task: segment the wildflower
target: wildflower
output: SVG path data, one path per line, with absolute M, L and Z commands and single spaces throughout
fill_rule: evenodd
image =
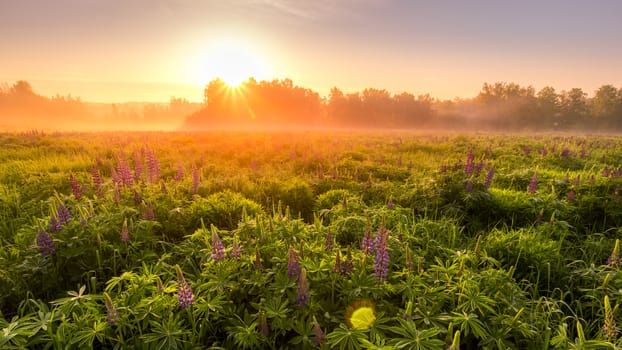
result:
M 198 194 L 199 180 L 199 171 L 195 164 L 193 164 L 192 167 L 192 174 L 193 178 L 192 187 L 192 193 L 194 194 Z
M 569 157 L 570 155 L 570 150 L 565 146 L 564 146 L 560 154 L 561 157 Z
M 236 240 L 235 239 L 232 245 L 231 251 L 230 253 L 232 258 L 239 259 L 241 255 L 241 248 L 238 241 Z
M 607 261 L 607 265 L 612 266 L 616 266 L 620 263 L 619 252 L 619 239 L 616 239 L 614 247 L 612 252 Z
M 610 176 L 611 172 L 611 170 L 606 166 L 602 171 L 601 175 L 603 176 L 601 177 L 606 177 Z
M 288 278 L 292 279 L 297 278 L 299 277 L 301 269 L 295 250 L 290 245 L 288 253 L 288 264 L 287 262 L 288 270 Z
M 60 225 L 64 225 L 68 224 L 71 220 L 71 214 L 69 210 L 65 205 L 61 204 L 57 207 L 57 219 L 60 224 Z
M 394 209 L 394 204 L 392 200 L 393 199 L 389 199 L 386 206 L 387 206 L 387 209 L 392 210 Z
M 50 235 L 43 229 L 39 229 L 37 236 L 37 244 L 39 248 L 40 252 L 43 256 L 53 255 L 56 251 L 56 248 Z
M 467 193 L 471 193 L 473 190 L 473 183 L 471 179 L 467 179 L 466 183 L 465 190 Z
M 319 347 L 320 346 L 325 343 L 327 339 L 324 333 L 316 319 L 314 315 L 313 318 L 313 322 L 314 340 L 314 344 Z
M 530 194 L 534 194 L 537 192 L 538 180 L 537 172 L 535 172 L 529 184 L 527 191 Z
M 146 162 L 147 170 L 147 178 L 150 183 L 155 183 L 159 180 L 160 172 L 160 165 L 158 160 L 154 152 L 149 149 L 147 149 L 145 153 Z
M 484 166 L 484 161 L 482 157 L 476 166 L 475 171 L 475 177 L 479 177 Z
M 178 294 L 179 306 L 183 309 L 192 305 L 194 301 L 194 298 L 190 287 L 185 279 L 182 271 L 179 265 L 175 265 L 175 267 L 177 274 L 178 290 Z
M 346 257 L 342 263 L 341 264 L 341 274 L 345 276 L 346 275 L 348 275 L 353 271 L 354 267 L 352 254 L 350 246 L 348 246 Z
M 141 158 L 137 152 L 134 152 L 134 163 L 135 167 L 134 174 L 134 179 L 137 181 L 141 178 L 143 170 L 143 162 Z
M 616 337 L 618 332 L 617 330 L 614 312 L 616 310 L 612 310 L 609 298 L 606 294 L 604 300 L 604 309 L 605 309 L 603 333 L 609 340 Z
M 325 243 L 326 249 L 327 251 L 331 251 L 334 247 L 334 238 L 333 234 L 329 231 L 326 236 Z
M 70 184 L 74 197 L 78 200 L 80 200 L 82 197 L 82 190 L 80 185 L 75 178 L 73 174 L 70 174 L 70 179 L 69 177 L 70 183 Z
M 155 215 L 154 211 L 153 206 L 151 203 L 147 203 L 143 208 L 142 212 L 142 216 L 143 220 L 152 221 L 156 220 L 155 219 Z
M 369 220 L 367 220 L 367 223 L 364 235 L 363 236 L 361 245 L 361 249 L 366 255 L 370 255 L 372 251 L 372 235 Z
M 365 300 L 356 301 L 349 306 L 346 311 L 346 322 L 350 328 L 358 330 L 364 330 L 370 328 L 376 319 L 374 307 L 374 304 L 369 301 Z
M 472 151 L 473 150 L 469 150 L 464 168 L 464 171 L 465 175 L 469 176 L 473 173 L 474 167 L 474 155 Z
M 296 302 L 299 307 L 303 307 L 307 305 L 310 299 L 309 288 L 309 284 L 307 279 L 306 270 L 302 267 L 298 279 L 297 291 Z
M 575 199 L 575 194 L 574 190 L 571 189 L 567 194 L 567 198 L 568 202 L 573 202 Z
M 389 263 L 388 238 L 388 230 L 383 225 L 380 230 L 377 236 L 378 242 L 376 246 L 376 256 L 375 260 L 374 269 L 375 275 L 381 283 L 385 281 L 388 273 Z
M 49 224 L 49 230 L 52 234 L 53 233 L 60 231 L 62 228 L 62 226 L 59 221 L 55 214 L 50 217 Z
M 185 176 L 184 168 L 182 163 L 180 160 L 177 164 L 177 169 L 175 177 L 176 182 L 177 181 L 182 181 Z
M 489 189 L 493 179 L 495 172 L 495 168 L 491 166 L 490 170 L 489 170 L 484 184 L 487 189 Z
M 226 252 L 222 242 L 218 234 L 214 228 L 212 231 L 212 239 L 211 243 L 212 247 L 212 251 L 211 256 L 213 260 L 218 261 L 223 260 L 226 256 Z
M 132 174 L 131 175 L 131 170 L 125 159 L 126 158 L 121 157 L 118 161 L 117 168 L 117 172 L 120 182 L 124 185 L 130 187 L 133 185 L 134 181 Z
M 137 206 L 141 204 L 142 202 L 142 197 L 138 191 L 134 190 L 133 196 L 134 198 L 134 204 Z
M 340 254 L 340 252 L 338 249 L 336 252 L 335 262 L 333 267 L 333 271 L 336 273 L 340 273 L 341 275 L 342 270 Z
M 95 165 L 94 165 L 91 170 L 91 174 L 95 191 L 98 197 L 102 197 L 103 193 L 101 188 L 103 184 L 103 180 L 101 175 L 99 171 Z
M 112 325 L 115 325 L 120 319 L 120 315 L 118 311 L 114 305 L 108 293 L 104 292 L 103 294 L 105 302 L 107 318 L 108 323 Z
M 124 221 L 121 229 L 120 236 L 121 241 L 126 243 L 130 241 L 130 238 L 129 231 L 127 223 L 127 219 L 124 219 Z

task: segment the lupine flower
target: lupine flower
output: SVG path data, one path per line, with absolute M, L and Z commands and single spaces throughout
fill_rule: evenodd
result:
M 223 260 L 226 256 L 226 252 L 223 244 L 216 230 L 212 230 L 212 238 L 211 242 L 212 248 L 212 252 L 211 256 L 214 261 L 218 261 Z
M 134 181 L 131 171 L 131 170 L 125 159 L 126 158 L 121 157 L 118 161 L 117 168 L 117 173 L 121 182 L 126 186 L 130 187 L 133 185 Z
M 153 206 L 151 203 L 147 203 L 143 208 L 142 212 L 142 216 L 143 220 L 152 221 L 156 220 L 155 219 L 155 215 L 154 211 Z
M 60 231 L 62 228 L 62 226 L 59 221 L 56 215 L 52 215 L 50 218 L 48 228 L 51 233 L 54 233 Z
M 565 146 L 564 146 L 560 154 L 561 157 L 569 157 L 570 155 L 570 150 Z
M 122 185 L 122 181 L 118 173 L 115 168 L 111 165 L 110 168 L 111 175 L 112 181 L 115 186 L 119 186 Z
M 567 199 L 569 202 L 573 202 L 575 199 L 575 194 L 574 190 L 571 189 L 567 194 Z
M 177 274 L 178 290 L 178 294 L 179 306 L 183 309 L 190 306 L 194 303 L 194 298 L 190 287 L 185 279 L 182 271 L 179 265 L 175 265 L 175 267 Z
M 468 193 L 472 192 L 473 188 L 473 183 L 471 179 L 467 179 L 465 189 L 466 192 Z
M 611 307 L 609 297 L 605 294 L 604 301 L 604 310 L 605 308 L 603 333 L 605 337 L 609 339 L 616 338 L 618 333 L 616 325 L 615 317 L 614 312 Z
M 534 194 L 537 192 L 538 180 L 537 172 L 535 172 L 529 184 L 527 191 L 530 194 Z
M 69 210 L 64 204 L 60 204 L 57 208 L 57 218 L 60 225 L 64 225 L 68 224 L 71 220 L 71 214 Z
M 306 270 L 302 267 L 298 279 L 296 302 L 299 307 L 303 307 L 307 305 L 310 299 L 309 288 L 309 284 L 307 279 Z
M 580 179 L 580 175 L 576 175 L 578 176 L 574 179 L 573 184 L 573 185 L 577 186 L 580 185 L 581 181 Z
M 474 173 L 475 177 L 479 177 L 484 166 L 484 162 L 483 157 L 477 164 L 475 168 L 475 172 Z
M 327 339 L 324 333 L 316 319 L 314 315 L 313 317 L 313 321 L 314 339 L 314 344 L 319 347 L 320 346 L 325 343 Z
M 394 209 L 394 204 L 392 200 L 393 199 L 389 199 L 386 206 L 387 206 L 387 209 L 392 210 Z
M 114 305 L 111 298 L 110 297 L 107 292 L 104 292 L 103 294 L 105 302 L 106 312 L 107 316 L 107 320 L 109 324 L 114 325 L 120 320 L 120 315 L 118 311 Z
M 334 247 L 334 238 L 333 234 L 329 231 L 326 236 L 325 241 L 326 250 L 329 251 L 331 251 Z
M 288 261 L 287 265 L 288 269 L 288 278 L 291 279 L 296 279 L 299 277 L 301 269 L 298 259 L 298 258 L 294 249 L 291 245 L 288 251 Z
M 377 236 L 378 241 L 376 247 L 376 256 L 375 260 L 374 269 L 375 275 L 381 283 L 385 281 L 387 277 L 389 265 L 388 237 L 388 231 L 383 223 L 380 229 Z
M 619 239 L 616 239 L 614 247 L 612 252 L 607 261 L 607 265 L 612 266 L 616 266 L 620 263 L 619 252 Z
M 341 274 L 342 270 L 340 254 L 340 252 L 338 249 L 336 252 L 335 262 L 333 267 L 333 271 L 336 273 L 337 273 Z
M 610 170 L 607 166 L 602 170 L 601 176 L 602 174 L 602 177 L 606 177 L 610 176 L 611 171 Z
M 263 267 L 263 265 L 261 261 L 261 257 L 258 246 L 256 246 L 255 256 L 254 265 L 257 270 L 261 270 Z
M 103 194 L 102 190 L 103 180 L 99 171 L 96 166 L 92 166 L 91 173 L 94 187 L 96 195 L 100 198 Z
M 43 229 L 39 229 L 37 236 L 37 244 L 39 248 L 40 252 L 43 256 L 47 256 L 55 254 L 56 248 L 50 235 Z
M 73 174 L 70 174 L 70 178 L 69 178 L 72 191 L 73 194 L 76 199 L 79 200 L 82 198 L 82 190 L 80 185 L 75 178 Z
M 130 241 L 130 238 L 129 231 L 127 223 L 127 219 L 125 219 L 122 226 L 120 233 L 120 237 L 121 241 L 126 243 Z
M 193 164 L 192 167 L 192 174 L 193 178 L 192 187 L 192 193 L 194 194 L 198 194 L 199 180 L 199 171 L 195 164 Z
M 135 189 L 133 194 L 134 200 L 134 205 L 138 206 L 139 205 L 142 203 L 142 197 L 138 191 L 136 190 Z
M 473 150 L 469 150 L 464 168 L 464 173 L 468 176 L 469 176 L 473 173 L 474 167 L 474 155 L 472 151 Z
M 495 172 L 495 168 L 493 167 L 492 166 L 488 172 L 484 186 L 485 184 L 486 189 L 489 189 L 493 179 Z
M 136 151 L 134 154 L 134 167 L 135 165 L 134 174 L 134 178 L 137 182 L 142 177 L 143 169 L 143 163 L 142 159 Z
M 175 176 L 175 180 L 178 181 L 182 181 L 185 176 L 184 168 L 182 163 L 180 160 L 177 164 L 177 171 Z
M 241 247 L 237 239 L 233 242 L 232 246 L 231 251 L 230 253 L 232 258 L 239 259 L 241 256 Z
M 147 149 L 145 153 L 147 172 L 147 178 L 150 183 L 155 183 L 159 180 L 160 174 L 160 165 L 157 157 L 154 152 L 149 149 Z
M 531 154 L 531 150 L 530 148 L 526 146 L 527 147 L 524 147 L 523 151 L 525 155 L 525 156 L 529 156 Z

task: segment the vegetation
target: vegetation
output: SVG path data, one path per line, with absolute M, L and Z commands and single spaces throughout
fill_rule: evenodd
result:
M 0 348 L 54 348 L 185 349 L 328 348 L 351 349 L 612 349 L 622 346 L 619 330 L 622 280 L 619 245 L 622 210 L 620 201 L 622 138 L 611 136 L 446 134 L 329 132 L 164 134 L 152 133 L 48 134 L 0 134 Z

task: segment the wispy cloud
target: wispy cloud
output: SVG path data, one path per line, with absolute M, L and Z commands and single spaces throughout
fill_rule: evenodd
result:
M 332 17 L 345 16 L 356 16 L 360 8 L 388 2 L 387 1 L 377 0 L 316 0 L 312 1 L 296 0 L 250 0 L 249 3 L 254 6 L 269 9 L 300 18 L 311 20 L 319 20 Z

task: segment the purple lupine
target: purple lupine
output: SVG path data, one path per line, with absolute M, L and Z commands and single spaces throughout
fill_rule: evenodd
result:
M 118 161 L 117 168 L 117 173 L 120 180 L 125 186 L 130 187 L 134 184 L 134 179 L 130 168 L 125 158 L 124 157 L 120 157 Z
M 62 229 L 62 226 L 59 221 L 56 215 L 52 215 L 50 218 L 48 228 L 51 234 L 59 231 Z
M 199 183 L 200 177 L 199 171 L 196 165 L 194 163 L 192 166 L 192 175 L 193 179 L 192 186 L 192 194 L 198 194 Z
M 155 219 L 155 215 L 154 211 L 153 206 L 151 203 L 147 203 L 143 208 L 142 212 L 142 216 L 143 220 L 150 221 L 154 221 Z
M 71 214 L 69 210 L 64 204 L 60 204 L 57 208 L 57 219 L 59 223 L 63 226 L 67 224 L 71 221 Z
M 232 258 L 239 259 L 241 256 L 241 247 L 238 241 L 236 240 L 235 239 L 232 245 L 231 251 L 230 253 Z
M 297 289 L 296 302 L 299 307 L 303 307 L 307 305 L 310 299 L 309 288 L 309 284 L 307 278 L 306 269 L 301 268 L 300 274 L 298 278 Z
M 538 180 L 537 172 L 535 172 L 528 186 L 527 192 L 530 194 L 534 194 L 537 192 Z
M 143 163 L 142 159 L 139 155 L 138 152 L 134 152 L 134 179 L 137 181 L 141 179 L 143 171 Z
M 347 251 L 346 257 L 345 258 L 342 262 L 341 267 L 341 274 L 344 275 L 349 275 L 354 269 L 353 257 L 352 254 L 350 246 L 348 246 Z
M 291 246 L 290 245 L 288 252 L 288 260 L 287 264 L 288 270 L 288 278 L 291 279 L 296 279 L 299 277 L 301 269 L 297 255 L 293 247 Z
M 342 267 L 340 255 L 340 251 L 338 249 L 336 252 L 335 262 L 333 268 L 333 272 L 341 274 L 342 272 Z
M 603 176 L 601 177 L 609 177 L 611 173 L 611 170 L 607 167 L 609 166 L 605 166 L 605 167 L 602 171 L 601 175 Z
M 120 315 L 118 311 L 114 305 L 108 293 L 104 292 L 103 295 L 104 297 L 106 310 L 107 320 L 109 324 L 114 325 L 120 320 Z
M 574 190 L 571 189 L 567 194 L 567 198 L 568 202 L 573 202 L 575 199 L 575 194 Z
M 388 208 L 386 209 L 393 210 L 394 208 L 394 204 L 391 198 L 390 198 L 387 203 L 386 207 Z
M 103 194 L 102 188 L 103 184 L 103 180 L 101 174 L 96 166 L 94 165 L 91 170 L 91 174 L 94 187 L 96 195 L 97 195 L 100 199 Z
M 121 178 L 116 169 L 111 165 L 110 167 L 111 177 L 113 185 L 117 186 L 121 186 L 122 182 Z
M 177 164 L 177 169 L 176 174 L 174 178 L 177 181 L 181 181 L 184 179 L 185 175 L 184 167 L 182 162 L 180 160 Z
M 138 206 L 139 205 L 142 203 L 142 197 L 140 193 L 136 190 L 134 190 L 133 195 L 134 201 L 134 205 Z
M 465 191 L 468 193 L 472 192 L 473 190 L 473 183 L 471 179 L 467 179 L 465 187 Z
M 313 319 L 314 342 L 315 345 L 319 347 L 326 342 L 327 339 L 321 327 L 314 316 Z
M 474 172 L 475 177 L 479 177 L 484 166 L 484 162 L 483 157 L 477 164 L 475 168 L 475 174 Z
M 489 169 L 485 182 L 484 186 L 485 184 L 486 189 L 489 189 L 491 185 L 492 181 L 494 177 L 495 172 L 495 168 L 491 166 L 490 171 Z
M 147 176 L 149 183 L 155 183 L 159 180 L 160 174 L 160 166 L 159 161 L 157 157 L 153 151 L 148 148 L 145 152 L 146 164 Z
M 377 236 L 378 240 L 376 247 L 376 255 L 375 259 L 374 268 L 375 275 L 382 284 L 386 279 L 388 274 L 389 262 L 388 239 L 388 231 L 384 225 L 382 225 L 379 231 Z
M 565 158 L 570 156 L 570 149 L 565 146 L 564 146 L 561 151 L 560 156 Z
M 226 256 L 226 252 L 223 244 L 216 230 L 213 230 L 212 233 L 211 247 L 212 253 L 211 251 L 211 256 L 214 261 L 218 261 L 223 260 Z
M 41 255 L 46 256 L 52 255 L 56 253 L 56 248 L 50 235 L 43 229 L 39 229 L 37 235 L 37 244 L 39 248 Z
M 466 164 L 465 162 L 464 171 L 465 175 L 469 176 L 473 173 L 474 167 L 474 155 L 472 149 L 470 149 L 467 155 Z
M 334 237 L 332 233 L 332 232 L 329 231 L 326 236 L 325 239 L 325 246 L 327 251 L 331 251 L 334 247 Z
M 130 239 L 129 231 L 127 223 L 127 219 L 125 219 L 122 225 L 122 227 L 120 233 L 120 240 L 123 242 L 127 243 L 131 240 Z
M 182 310 L 190 306 L 194 303 L 194 299 L 191 288 L 185 279 L 182 271 L 179 265 L 174 265 L 177 273 L 177 278 L 178 286 L 177 290 L 178 294 L 179 305 Z
M 530 148 L 527 146 L 525 146 L 523 150 L 523 151 L 525 155 L 525 156 L 529 156 L 531 153 L 531 148 Z
M 82 189 L 80 185 L 77 181 L 73 174 L 70 174 L 70 179 L 69 177 L 70 184 L 72 191 L 73 194 L 76 199 L 76 200 L 80 200 L 82 197 Z

